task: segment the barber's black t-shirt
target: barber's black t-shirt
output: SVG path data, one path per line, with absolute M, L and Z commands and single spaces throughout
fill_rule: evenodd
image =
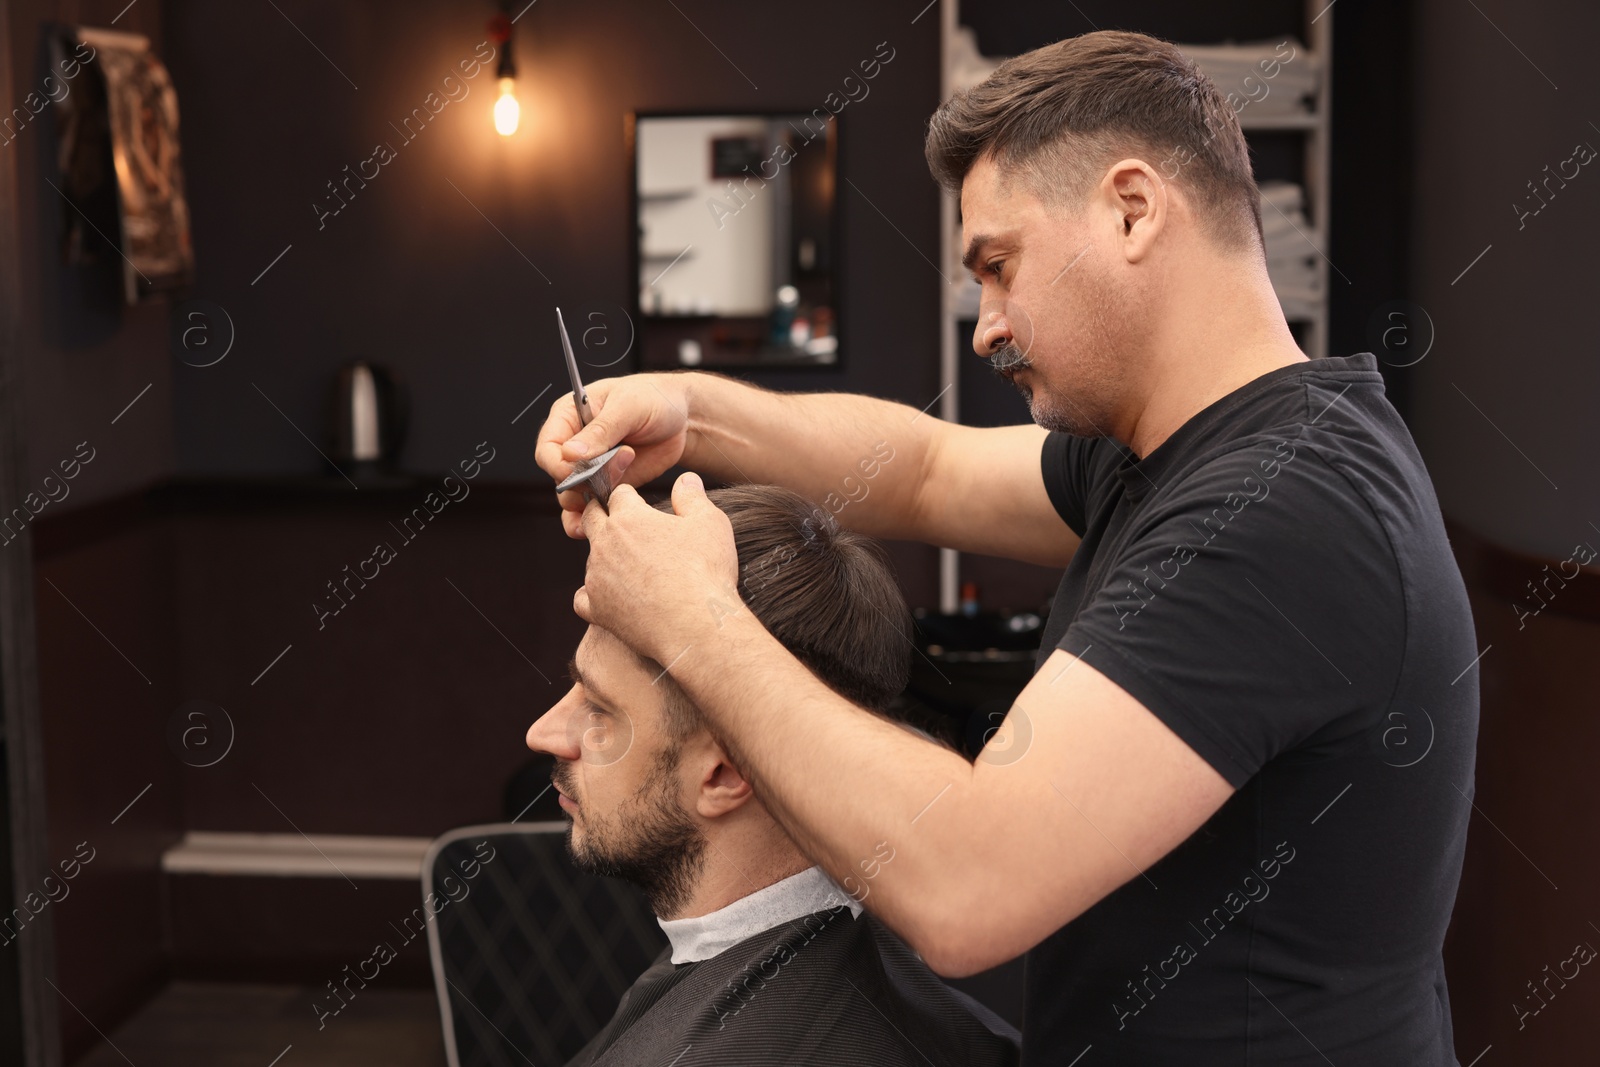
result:
M 1238 790 L 1227 803 L 1184 843 L 1032 950 L 1027 958 L 1024 1065 L 1139 1065 L 1447 1067 L 1456 1061 L 1440 950 L 1457 891 L 1470 809 L 1478 715 L 1477 654 L 1470 610 L 1423 461 L 1385 393 L 1372 353 L 1278 367 L 1193 416 L 1142 461 L 1111 439 L 1048 434 L 1041 464 L 1050 499 L 1083 542 L 1063 575 L 1039 652 L 1040 665 L 1057 647 L 1080 657 L 1135 697 Z

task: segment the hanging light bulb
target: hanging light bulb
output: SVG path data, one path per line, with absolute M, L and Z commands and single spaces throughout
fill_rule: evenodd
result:
M 517 131 L 520 119 L 520 106 L 514 92 L 515 84 L 513 77 L 500 77 L 499 82 L 499 96 L 494 106 L 493 115 L 495 129 L 500 135 L 509 137 Z
M 515 83 L 516 69 L 512 53 L 511 38 L 512 28 L 510 19 L 503 13 L 490 20 L 489 31 L 492 39 L 500 45 L 500 55 L 497 72 L 499 94 L 493 109 L 493 118 L 495 129 L 500 135 L 508 137 L 516 133 L 520 123 L 521 107 L 515 95 Z

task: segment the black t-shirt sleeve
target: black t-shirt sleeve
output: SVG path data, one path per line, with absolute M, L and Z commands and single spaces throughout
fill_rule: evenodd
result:
M 1071 529 L 1082 538 L 1085 532 L 1090 482 L 1088 459 L 1092 440 L 1057 431 L 1051 431 L 1046 434 L 1041 454 L 1041 469 L 1046 489 L 1052 504 Z
M 1142 703 L 1237 789 L 1269 759 L 1317 734 L 1335 739 L 1354 736 L 1394 695 L 1405 637 L 1405 605 L 1394 551 L 1373 512 L 1347 479 L 1301 440 L 1243 446 L 1187 474 L 1175 493 L 1147 513 L 1118 548 L 1106 581 L 1072 621 L 1057 646 L 1088 662 Z

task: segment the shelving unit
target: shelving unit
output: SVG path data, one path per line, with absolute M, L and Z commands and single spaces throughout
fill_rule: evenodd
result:
M 1334 12 L 1326 0 L 1305 0 L 1303 43 L 1315 60 L 1317 72 L 1310 113 L 1302 115 L 1252 114 L 1248 105 L 1238 113 L 1244 134 L 1301 135 L 1303 204 L 1309 227 L 1295 226 L 1315 251 L 1313 300 L 1281 298 L 1287 319 L 1306 355 L 1316 359 L 1327 355 L 1329 327 L 1329 262 L 1328 258 L 1331 109 L 1330 79 Z M 960 368 L 967 340 L 960 326 L 974 317 L 963 313 L 960 226 L 955 198 L 943 196 L 940 208 L 941 259 L 946 277 L 955 281 L 942 287 L 940 377 L 948 386 L 940 400 L 939 417 L 952 422 L 961 421 Z M 956 60 L 960 29 L 959 0 L 940 0 L 942 56 L 941 69 L 941 102 L 966 85 L 957 83 Z M 961 581 L 960 554 L 954 549 L 940 549 L 940 605 L 943 612 L 957 611 Z M 1263 199 L 1262 212 L 1264 227 L 1275 209 Z M 1217 21 L 1226 22 L 1226 9 L 1218 7 Z

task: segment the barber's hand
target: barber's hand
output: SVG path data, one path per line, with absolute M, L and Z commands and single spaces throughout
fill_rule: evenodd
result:
M 618 486 L 609 497 L 609 513 L 594 503 L 583 511 L 582 524 L 591 545 L 584 584 L 574 595 L 574 609 L 580 617 L 613 633 L 635 651 L 667 667 L 705 628 L 719 626 L 723 618 L 746 610 L 737 592 L 738 558 L 730 520 L 708 498 L 698 474 L 686 473 L 678 478 L 672 491 L 673 515 L 662 512 L 645 502 L 631 486 Z
M 558 482 L 566 478 L 581 459 L 599 454 L 620 443 L 625 445 L 609 466 L 616 483 L 636 486 L 649 482 L 680 461 L 686 447 L 689 412 L 689 374 L 638 374 L 594 382 L 586 387 L 594 419 L 586 428 L 582 425 L 571 391 L 555 401 L 540 431 L 535 456 L 537 464 Z M 564 530 L 573 538 L 585 537 L 582 516 L 587 497 L 579 488 L 558 494 Z

